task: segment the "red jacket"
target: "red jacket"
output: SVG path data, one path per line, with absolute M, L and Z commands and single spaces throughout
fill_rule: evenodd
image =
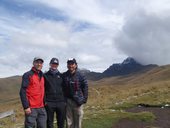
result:
M 44 80 L 43 73 L 40 71 L 38 71 L 34 68 L 32 68 L 32 69 L 24 74 L 22 78 L 22 83 L 20 91 L 20 96 L 22 104 L 24 108 L 25 109 L 29 107 L 32 108 L 39 108 L 44 107 Z

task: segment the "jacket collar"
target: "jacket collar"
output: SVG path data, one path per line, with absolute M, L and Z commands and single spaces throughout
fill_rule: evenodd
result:
M 59 75 L 60 73 L 58 70 L 54 71 L 50 69 L 49 69 L 48 73 L 52 75 Z
M 33 66 L 31 70 L 35 73 L 37 73 L 40 77 L 40 79 L 43 75 L 43 72 L 40 70 L 38 70 L 34 67 Z
M 77 68 L 73 74 L 68 70 L 67 71 L 67 72 L 69 76 L 73 76 L 77 74 Z

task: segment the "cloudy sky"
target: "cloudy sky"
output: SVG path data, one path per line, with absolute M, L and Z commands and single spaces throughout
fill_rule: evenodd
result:
M 102 72 L 112 64 L 122 62 L 127 56 L 134 57 L 139 62 L 143 64 L 157 64 L 161 65 L 170 64 L 170 0 L 87 0 L 83 1 L 79 0 L 0 0 L 0 77 L 5 77 L 15 75 L 21 75 L 28 70 L 29 70 L 32 65 L 32 61 L 35 56 L 41 56 L 45 61 L 43 71 L 48 70 L 49 66 L 49 62 L 52 57 L 57 57 L 60 61 L 60 71 L 62 72 L 66 70 L 66 62 L 68 58 L 73 57 L 77 59 L 80 68 L 85 68 L 93 71 Z

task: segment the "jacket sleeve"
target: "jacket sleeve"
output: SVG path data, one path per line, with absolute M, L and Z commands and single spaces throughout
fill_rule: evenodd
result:
M 20 97 L 22 104 L 22 105 L 24 109 L 29 108 L 29 103 L 26 95 L 26 91 L 29 84 L 29 74 L 27 73 L 25 73 L 22 78 L 22 82 L 20 92 Z
M 84 98 L 84 103 L 86 103 L 88 98 L 88 84 L 86 79 L 84 75 L 81 74 L 81 85 Z
M 43 99 L 45 107 L 47 105 L 46 100 L 46 81 L 47 77 L 46 79 L 46 73 L 43 74 L 44 80 L 44 99 Z

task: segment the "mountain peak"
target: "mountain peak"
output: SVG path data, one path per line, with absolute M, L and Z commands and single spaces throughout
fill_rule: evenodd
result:
M 83 68 L 80 69 L 78 68 L 79 71 L 84 74 L 90 73 L 90 70 Z
M 133 58 L 131 57 L 126 58 L 122 63 L 114 63 L 108 68 L 103 72 L 101 73 L 91 72 L 90 70 L 84 69 L 79 70 L 86 75 L 88 79 L 93 80 L 97 80 L 107 77 L 118 76 L 122 76 L 131 74 L 136 73 L 142 73 L 152 69 L 153 68 L 157 67 L 157 65 L 150 64 L 148 65 L 143 65 L 138 62 Z
M 134 58 L 130 57 L 126 58 L 122 63 L 123 65 L 128 64 L 139 64 Z
M 126 58 L 122 63 L 114 64 L 113 64 L 107 69 L 103 72 L 104 77 L 117 76 L 127 75 L 132 73 L 136 73 L 136 72 L 149 70 L 151 68 L 156 66 L 152 65 L 143 65 L 137 62 L 134 58 L 130 57 Z

